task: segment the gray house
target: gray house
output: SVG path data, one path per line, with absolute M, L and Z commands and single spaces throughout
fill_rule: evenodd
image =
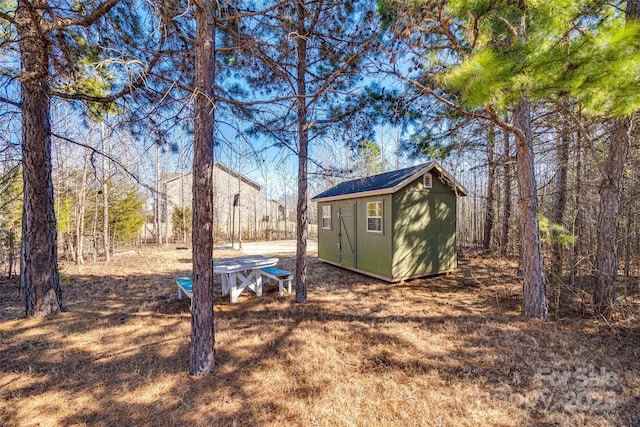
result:
M 213 201 L 214 213 L 214 228 L 217 238 L 228 238 L 233 233 L 236 239 L 241 232 L 243 239 L 254 238 L 270 238 L 271 232 L 285 227 L 286 215 L 285 207 L 279 202 L 265 198 L 261 193 L 261 186 L 247 177 L 219 162 L 214 162 L 213 167 L 214 197 Z M 192 207 L 192 189 L 193 177 L 191 172 L 182 173 L 166 174 L 162 183 L 162 191 L 165 196 L 161 203 L 162 220 L 168 236 L 173 234 L 171 218 L 175 210 Z
M 344 182 L 314 197 L 318 207 L 318 256 L 322 261 L 392 282 L 450 271 L 457 268 L 456 227 L 457 197 L 466 195 L 467 191 L 435 161 L 430 163 L 368 177 Z

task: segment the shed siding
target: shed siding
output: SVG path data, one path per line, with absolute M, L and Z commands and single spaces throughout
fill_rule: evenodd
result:
M 431 189 L 423 188 L 421 177 L 408 185 L 393 195 L 393 278 L 410 277 L 429 274 L 457 268 L 456 241 L 456 196 L 445 185 L 440 182 L 434 173 Z
M 321 259 L 334 262 L 339 262 L 337 247 L 338 243 L 338 212 L 335 202 L 317 203 L 318 213 L 318 221 L 319 225 L 318 230 L 318 257 Z M 322 229 L 322 206 L 331 206 L 331 225 L 330 229 Z
M 391 274 L 393 229 L 392 222 L 392 199 L 391 195 L 383 195 L 385 196 L 369 197 L 357 199 L 357 263 L 356 268 L 360 270 L 370 272 L 388 278 L 392 278 Z M 383 205 L 382 233 L 367 232 L 367 202 L 382 201 Z
M 363 273 L 393 281 L 457 269 L 456 238 L 456 196 L 449 186 L 442 183 L 439 170 L 431 169 L 432 179 L 430 188 L 423 187 L 423 177 L 419 176 L 407 184 L 403 182 L 397 192 L 372 196 L 376 192 L 365 192 L 356 197 L 318 202 L 319 233 L 318 238 L 318 254 L 320 259 Z M 382 202 L 382 232 L 367 232 L 367 202 Z M 322 229 L 322 210 L 323 206 L 331 206 L 331 229 Z M 447 183 L 451 178 L 445 174 Z

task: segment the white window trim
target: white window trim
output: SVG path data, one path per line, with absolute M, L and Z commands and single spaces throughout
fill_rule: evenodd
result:
M 382 201 L 375 201 L 371 202 L 367 202 L 366 207 L 366 222 L 367 232 L 374 233 L 382 234 L 383 232 L 383 222 L 384 210 L 384 206 Z M 369 205 L 375 203 L 380 203 L 381 215 L 377 216 L 370 216 L 369 213 Z M 373 230 L 369 229 L 369 219 L 372 218 L 379 218 L 380 220 L 380 230 Z
M 423 175 L 423 188 L 427 188 L 428 189 L 432 188 L 433 184 L 433 177 L 431 173 L 428 172 Z
M 325 229 L 330 230 L 331 228 L 331 205 L 324 205 L 326 206 L 322 206 L 322 214 L 321 221 L 322 229 Z M 325 216 L 325 209 L 323 208 L 328 208 L 329 214 L 328 216 Z M 325 222 L 323 220 L 328 219 L 328 226 L 325 227 Z

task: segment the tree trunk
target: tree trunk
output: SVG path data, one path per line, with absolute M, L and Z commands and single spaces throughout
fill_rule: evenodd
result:
M 563 225 L 566 207 L 567 179 L 569 155 L 570 130 L 568 124 L 568 120 L 564 118 L 562 124 L 560 143 L 557 148 L 556 167 L 556 189 L 553 207 L 551 222 L 560 226 Z M 556 306 L 556 312 L 559 308 L 559 302 L 563 273 L 563 246 L 559 239 L 559 233 L 558 228 L 552 226 L 551 231 L 551 246 L 550 279 L 552 288 L 554 295 L 554 302 Z
M 307 300 L 306 277 L 306 256 L 308 212 L 307 199 L 308 134 L 306 88 L 305 80 L 307 68 L 307 46 L 306 31 L 304 26 L 305 12 L 306 12 L 304 2 L 298 2 L 297 70 L 297 111 L 299 144 L 298 161 L 298 189 L 297 212 L 296 245 L 296 272 L 295 276 L 296 302 L 304 304 Z
M 600 201 L 597 232 L 596 267 L 596 278 L 593 293 L 594 307 L 596 314 L 607 316 L 611 314 L 616 302 L 616 287 L 618 260 L 617 255 L 618 223 L 625 165 L 630 145 L 629 133 L 633 122 L 628 118 L 614 119 L 611 137 L 611 144 L 604 177 L 600 187 Z M 638 20 L 640 16 L 640 0 L 627 0 L 626 20 Z
M 19 33 L 22 64 L 22 141 L 24 197 L 22 219 L 21 284 L 25 292 L 26 316 L 47 315 L 56 313 L 63 310 L 57 260 L 57 237 L 53 190 L 51 148 L 50 95 L 48 91 L 49 77 L 48 65 L 49 48 L 47 40 L 38 34 L 39 25 L 34 20 L 43 20 L 44 6 L 41 1 L 33 1 L 28 5 L 19 0 L 16 12 L 16 28 Z
M 629 135 L 631 120 L 627 118 L 614 120 L 611 138 L 611 145 L 605 171 L 606 175 L 601 184 L 599 193 L 600 199 L 598 220 L 597 224 L 596 275 L 593 297 L 595 313 L 601 315 L 610 315 L 616 301 L 616 290 L 617 270 L 618 222 L 625 164 L 629 148 Z
M 8 231 L 8 271 L 8 279 L 11 279 L 13 275 L 15 263 L 15 242 L 16 231 L 11 227 Z
M 76 261 L 78 265 L 84 264 L 83 251 L 84 253 L 84 231 L 85 221 L 86 199 L 87 169 L 87 159 L 88 153 L 85 152 L 83 163 L 82 177 L 78 194 L 78 215 L 76 219 L 76 241 L 77 243 L 76 248 L 77 252 Z
M 636 276 L 640 276 L 640 232 L 638 229 L 639 224 L 638 223 L 638 217 L 634 216 L 633 222 L 633 226 L 635 234 L 635 241 L 633 245 L 635 249 L 633 253 L 634 253 L 635 271 Z M 640 280 L 638 280 L 638 284 L 640 287 Z
M 576 145 L 575 156 L 576 160 L 575 171 L 575 210 L 576 208 L 573 224 L 573 233 L 577 238 L 573 250 L 573 257 L 571 275 L 571 285 L 575 287 L 576 278 L 579 273 L 581 261 L 582 253 L 584 231 L 583 230 L 583 210 L 582 181 L 583 177 L 582 172 L 583 167 L 582 156 L 582 138 L 579 130 L 576 135 Z
M 632 219 L 634 215 L 634 211 L 631 207 L 631 202 L 627 211 L 627 218 L 625 238 L 625 253 L 624 272 L 624 276 L 628 278 L 630 276 L 631 252 L 631 244 L 633 232 L 632 227 Z
M 629 0 L 627 1 L 626 12 L 626 19 L 628 20 L 632 19 L 636 21 L 640 19 L 640 1 L 638 0 Z
M 530 110 L 527 100 L 523 98 L 515 108 L 513 120 L 514 126 L 522 132 L 519 136 L 516 155 L 519 198 L 523 279 L 523 313 L 525 317 L 538 318 L 546 321 L 548 317 L 548 309 L 546 297 L 546 286 L 544 277 L 538 221 L 538 205 L 536 184 Z
M 99 195 L 96 191 L 94 201 L 94 215 L 93 219 L 92 242 L 92 260 L 94 263 L 97 261 L 98 251 L 98 234 L 97 229 L 98 217 Z
M 483 249 L 488 252 L 491 248 L 491 238 L 493 230 L 495 213 L 494 208 L 494 196 L 495 174 L 495 161 L 494 157 L 495 139 L 495 127 L 492 125 L 489 131 L 489 137 L 487 145 L 488 176 L 487 187 L 487 195 L 486 206 L 485 223 L 483 245 Z
M 214 97 L 213 90 L 215 72 L 214 53 L 215 24 L 214 17 L 215 8 L 214 3 L 206 0 L 196 1 L 196 48 L 195 113 L 193 179 L 193 200 L 192 204 L 193 220 L 192 242 L 193 274 L 192 324 L 189 371 L 191 375 L 205 375 L 211 372 L 215 365 L 214 342 L 215 344 L 213 301 L 213 212 L 212 208 L 213 184 L 213 144 L 214 106 L 211 101 Z
M 180 178 L 181 186 L 181 190 L 180 195 L 181 199 L 180 203 L 182 215 L 182 219 L 181 223 L 182 227 L 182 243 L 186 243 L 187 239 L 186 218 L 186 210 L 184 196 L 184 183 L 185 169 L 183 161 L 181 171 L 181 180 Z M 214 196 L 216 196 L 212 195 L 212 200 Z
M 105 255 L 105 260 L 109 263 L 111 259 L 110 255 L 109 222 L 109 209 L 108 188 L 108 184 L 107 180 L 108 178 L 106 157 L 107 151 L 106 152 L 107 145 L 105 140 L 104 123 L 103 121 L 101 124 L 101 148 L 103 153 L 102 160 L 102 187 L 103 209 L 103 244 Z
M 238 201 L 237 205 L 238 219 L 238 246 L 241 251 L 242 249 L 242 233 L 241 212 L 242 212 L 241 205 L 241 182 L 242 182 L 240 178 L 238 178 Z M 241 153 L 239 153 L 238 171 L 241 171 Z
M 503 217 L 501 239 L 501 255 L 505 258 L 507 255 L 507 251 L 509 240 L 509 225 L 511 213 L 511 160 L 510 135 L 508 131 L 504 131 L 503 161 L 504 189 Z
M 156 243 L 158 245 L 162 245 L 161 220 L 160 193 L 159 155 L 160 146 L 156 143 L 155 164 L 155 173 L 154 196 L 154 227 Z

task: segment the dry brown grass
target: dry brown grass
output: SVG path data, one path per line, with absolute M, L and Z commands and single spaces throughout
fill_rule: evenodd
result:
M 23 319 L 18 282 L 0 282 L 0 426 L 115 425 L 161 425 L 440 426 L 541 426 L 640 426 L 640 333 L 636 317 L 627 317 L 614 324 L 569 317 L 544 324 L 519 318 L 519 286 L 511 263 L 477 258 L 461 262 L 459 273 L 392 285 L 309 259 L 309 303 L 296 305 L 293 296 L 280 297 L 272 285 L 261 299 L 244 293 L 235 305 L 219 295 L 215 300 L 216 371 L 207 377 L 193 378 L 188 375 L 190 316 L 188 300 L 177 301 L 174 276 L 190 271 L 190 250 L 143 248 L 136 255 L 119 257 L 114 263 L 63 267 L 63 289 L 68 311 L 48 319 Z M 293 257 L 281 254 L 281 266 L 293 270 Z M 634 310 L 639 303 L 630 296 L 626 303 Z M 216 256 L 230 256 L 230 252 L 216 252 Z

